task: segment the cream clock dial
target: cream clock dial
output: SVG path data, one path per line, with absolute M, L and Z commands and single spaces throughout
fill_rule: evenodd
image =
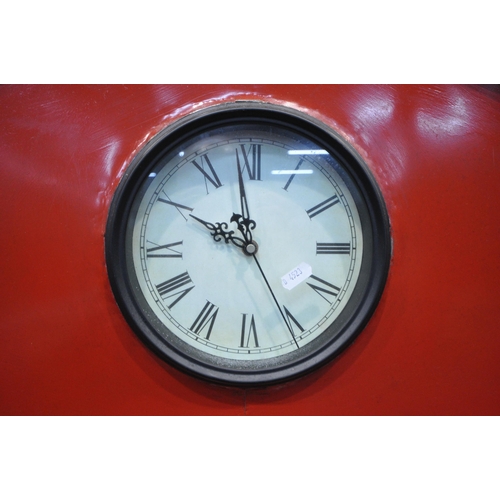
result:
M 213 108 L 190 116 L 163 131 L 147 145 L 130 166 L 115 195 L 109 217 L 106 238 L 107 263 L 112 287 L 121 309 L 134 330 L 154 352 L 178 368 L 209 380 L 228 384 L 251 385 L 274 383 L 304 374 L 335 356 L 357 336 L 373 312 L 385 283 L 390 257 L 389 225 L 382 198 L 365 164 L 336 134 L 318 122 L 289 109 L 257 103 L 244 103 Z

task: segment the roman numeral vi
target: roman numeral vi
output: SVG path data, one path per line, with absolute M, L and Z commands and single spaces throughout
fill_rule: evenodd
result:
M 247 314 L 242 314 L 242 319 L 241 338 L 240 347 L 249 347 L 250 339 L 253 338 L 253 343 L 255 347 L 259 347 L 256 328 L 255 323 L 254 315 L 252 314 L 247 329 Z

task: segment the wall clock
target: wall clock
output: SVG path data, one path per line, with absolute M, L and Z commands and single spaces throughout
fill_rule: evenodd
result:
M 157 355 L 178 368 L 210 381 L 242 386 L 270 384 L 296 378 L 331 360 L 353 341 L 373 314 L 385 285 L 391 254 L 389 222 L 382 196 L 367 166 L 355 150 L 335 132 L 318 120 L 290 108 L 258 102 L 238 102 L 208 108 L 179 120 L 155 136 L 131 163 L 120 182 L 111 203 L 105 239 L 108 274 L 117 303 L 133 330 Z

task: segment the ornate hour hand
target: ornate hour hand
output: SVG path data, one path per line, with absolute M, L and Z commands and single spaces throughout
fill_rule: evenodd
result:
M 227 231 L 228 225 L 227 223 L 211 223 L 203 220 L 189 213 L 191 217 L 199 222 L 209 229 L 211 235 L 216 242 L 224 241 L 226 244 L 230 242 L 243 250 L 245 254 L 250 255 L 254 254 L 257 250 L 257 246 L 256 243 L 249 243 L 242 239 L 234 235 L 234 231 Z
M 191 214 L 189 214 L 191 217 L 199 222 L 209 229 L 212 237 L 217 242 L 224 240 L 227 245 L 230 241 L 236 244 L 233 237 L 234 231 L 225 231 L 228 227 L 228 223 L 218 223 L 218 222 L 214 224 L 203 220 Z M 238 238 L 240 241 L 242 240 Z
M 248 242 L 234 235 L 234 231 L 227 231 L 228 225 L 227 223 L 211 223 L 203 220 L 191 214 L 188 214 L 194 219 L 201 223 L 209 230 L 211 235 L 216 242 L 224 241 L 226 244 L 230 242 L 242 249 L 245 254 L 249 256 L 255 254 L 258 248 L 257 243 L 252 241 Z

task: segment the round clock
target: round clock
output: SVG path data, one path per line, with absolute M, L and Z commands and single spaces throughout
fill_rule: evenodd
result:
M 263 385 L 287 380 L 304 374 L 334 358 L 357 337 L 376 308 L 387 277 L 391 253 L 389 221 L 381 193 L 363 160 L 336 132 L 315 119 L 293 109 L 259 102 L 241 102 L 217 106 L 189 115 L 163 130 L 146 145 L 127 169 L 112 200 L 105 237 L 107 265 L 111 286 L 121 311 L 133 329 L 152 351 L 177 368 L 211 381 L 240 385 Z

